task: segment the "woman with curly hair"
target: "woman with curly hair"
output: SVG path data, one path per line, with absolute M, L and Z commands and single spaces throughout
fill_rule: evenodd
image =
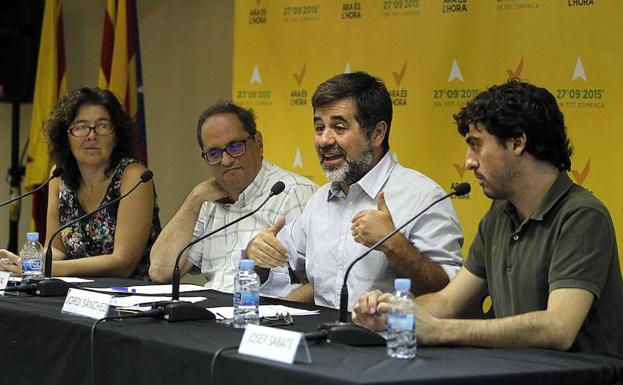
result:
M 53 179 L 49 185 L 46 240 L 61 226 L 88 212 L 92 211 L 130 190 L 136 183 L 146 168 L 133 158 L 133 147 L 132 122 L 113 93 L 104 89 L 84 87 L 74 90 L 58 101 L 46 125 L 49 137 L 50 155 L 56 166 L 64 169 L 63 177 Z M 144 280 L 148 279 L 149 251 L 161 229 L 153 181 L 140 185 L 134 192 L 119 202 L 63 230 L 53 243 L 53 272 L 55 276 L 114 276 L 131 277 Z M 15 264 L 0 264 L 0 268 L 21 274 L 19 257 L 1 250 Z

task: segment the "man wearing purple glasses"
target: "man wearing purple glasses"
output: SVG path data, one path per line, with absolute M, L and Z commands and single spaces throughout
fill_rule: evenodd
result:
M 182 276 L 196 266 L 207 279 L 206 287 L 222 291 L 233 291 L 233 282 L 242 251 L 256 233 L 274 224 L 282 215 L 288 223 L 301 213 L 307 201 L 317 188 L 313 182 L 305 178 L 277 167 L 263 158 L 263 141 L 261 133 L 257 130 L 253 111 L 245 109 L 231 102 L 220 102 L 205 109 L 199 118 L 197 126 L 197 138 L 203 160 L 213 176 L 194 187 L 170 222 L 166 225 L 153 247 L 150 255 L 151 263 L 149 274 L 153 281 L 161 283 L 170 281 L 176 255 L 184 245 L 254 210 L 269 194 L 271 187 L 278 181 L 285 182 L 285 191 L 273 198 L 254 215 L 192 246 L 179 264 Z M 287 266 L 259 271 L 263 284 L 260 290 L 266 295 L 285 296 L 290 290 L 290 279 Z

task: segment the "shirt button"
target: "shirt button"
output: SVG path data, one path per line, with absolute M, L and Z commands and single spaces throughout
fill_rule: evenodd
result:
M 513 236 L 513 240 L 517 241 L 519 238 L 519 237 L 517 234 Z

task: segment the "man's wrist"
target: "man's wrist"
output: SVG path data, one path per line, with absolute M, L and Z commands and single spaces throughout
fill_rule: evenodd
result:
M 452 335 L 456 330 L 455 320 L 451 319 L 443 319 L 432 317 L 431 324 L 431 332 L 427 339 L 430 344 L 438 345 L 448 343 L 453 340 Z
M 396 233 L 379 246 L 379 250 L 388 255 L 399 255 L 403 254 L 403 250 L 407 247 L 411 246 L 411 243 L 400 233 Z
M 197 193 L 193 190 L 186 199 L 182 208 L 189 215 L 196 217 L 198 217 L 202 206 L 206 201 L 202 195 Z

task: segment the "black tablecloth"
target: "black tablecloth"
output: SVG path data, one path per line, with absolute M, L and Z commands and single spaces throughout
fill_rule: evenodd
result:
M 235 350 L 224 352 L 216 364 L 216 379 L 218 384 L 331 384 L 551 384 L 559 383 L 580 384 L 609 384 L 623 381 L 623 361 L 606 356 L 535 349 L 488 349 L 453 347 L 420 347 L 414 360 L 389 359 L 383 347 L 352 347 L 331 343 L 310 343 L 311 364 L 298 363 L 288 365 L 236 354 Z M 222 347 L 236 346 L 240 341 L 243 331 L 210 321 L 192 321 L 172 323 L 158 319 L 130 319 L 121 321 L 108 321 L 99 325 L 95 334 L 96 384 L 210 384 L 210 362 L 215 352 Z M 60 313 L 64 298 L 45 298 L 9 295 L 0 298 L 0 384 L 89 384 L 91 376 L 90 332 L 93 320 Z M 314 331 L 320 323 L 338 319 L 336 310 L 262 298 L 263 303 L 278 303 L 322 311 L 319 315 L 294 317 L 295 323 L 285 329 L 300 331 Z M 231 295 L 211 291 L 188 293 L 192 296 L 200 295 L 209 298 L 203 303 L 206 307 L 231 306 Z M 137 281 L 114 279 L 105 279 L 92 286 L 131 285 Z

